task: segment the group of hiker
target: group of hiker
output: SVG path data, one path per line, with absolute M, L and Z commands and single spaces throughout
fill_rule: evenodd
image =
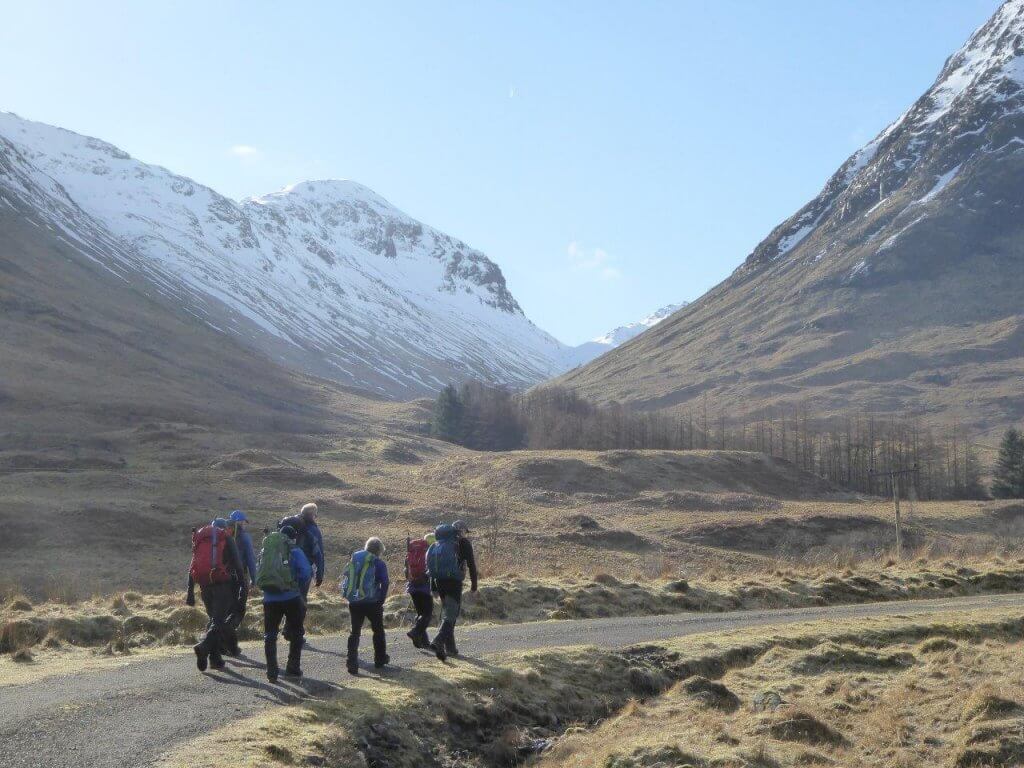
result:
M 318 508 L 314 502 L 303 505 L 298 514 L 281 519 L 274 530 L 266 531 L 258 558 L 249 532 L 247 515 L 241 509 L 193 531 L 186 603 L 194 606 L 196 585 L 209 620 L 204 635 L 194 648 L 198 670 L 225 668 L 224 655 L 239 656 L 238 631 L 246 612 L 251 589 L 258 588 L 262 593 L 267 680 L 275 683 L 281 674 L 277 652 L 279 633 L 289 643 L 284 675 L 301 678 L 301 656 L 305 641 L 306 604 L 310 585 L 322 586 L 326 565 L 323 537 L 317 523 Z M 406 588 L 417 616 L 408 636 L 416 648 L 431 650 L 440 661 L 458 654 L 454 632 L 461 609 L 464 582 L 469 576 L 471 592 L 477 590 L 478 574 L 468 526 L 462 520 L 440 525 L 420 539 L 407 539 L 405 565 Z M 360 638 L 364 624 L 368 622 L 372 633 L 375 667 L 382 668 L 389 663 L 383 611 L 390 584 L 383 541 L 372 535 L 361 549 L 353 553 L 341 576 L 340 589 L 349 607 L 352 628 L 348 638 L 346 666 L 348 673 L 357 676 Z M 433 641 L 427 634 L 433 615 L 435 593 L 441 602 L 441 623 Z

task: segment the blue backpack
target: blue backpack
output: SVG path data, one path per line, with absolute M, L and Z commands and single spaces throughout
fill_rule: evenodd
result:
M 427 570 L 431 579 L 455 580 L 462 581 L 464 577 L 458 554 L 458 537 L 457 532 L 451 524 L 442 524 L 435 529 L 436 542 L 430 546 L 427 555 Z
M 371 603 L 380 602 L 380 593 L 376 575 L 376 556 L 365 550 L 361 550 L 354 553 L 342 579 L 341 586 L 343 597 L 351 603 Z

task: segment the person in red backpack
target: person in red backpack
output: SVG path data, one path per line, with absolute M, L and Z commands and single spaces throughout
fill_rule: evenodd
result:
M 427 632 L 433 613 L 433 601 L 427 567 L 426 554 L 429 547 L 437 539 L 431 531 L 421 539 L 407 541 L 407 554 L 405 564 L 405 572 L 407 583 L 406 590 L 412 600 L 417 617 L 413 627 L 407 634 L 416 648 L 423 649 L 429 648 L 430 642 Z
M 231 616 L 238 607 L 238 586 L 243 581 L 243 567 L 235 541 L 229 530 L 230 522 L 222 517 L 193 532 L 192 560 L 190 564 L 186 605 L 195 606 L 194 586 L 199 585 L 202 599 L 209 619 L 204 637 L 194 648 L 199 671 L 205 671 L 208 665 L 214 669 L 223 669 L 225 665 L 223 656 L 232 646 L 234 634 L 231 627 Z

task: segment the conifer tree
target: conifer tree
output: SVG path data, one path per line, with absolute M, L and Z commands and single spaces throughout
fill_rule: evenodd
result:
M 437 438 L 451 442 L 457 442 L 461 440 L 463 433 L 463 406 L 456 387 L 452 384 L 448 384 L 442 389 L 434 403 L 431 425 L 431 434 Z
M 992 495 L 998 498 L 1024 498 L 1024 437 L 1016 429 L 1012 428 L 1007 430 L 1002 439 L 996 463 L 992 488 Z

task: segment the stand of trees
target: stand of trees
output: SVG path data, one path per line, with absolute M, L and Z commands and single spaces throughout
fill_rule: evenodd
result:
M 938 431 L 922 426 L 916 418 L 863 415 L 824 419 L 815 417 L 805 408 L 769 411 L 760 418 L 738 421 L 712 409 L 706 397 L 697 408 L 678 413 L 633 411 L 616 403 L 599 407 L 566 388 L 546 387 L 519 394 L 477 383 L 467 383 L 458 388 L 448 385 L 435 400 L 431 434 L 476 450 L 557 449 L 609 450 L 628 449 L 696 450 L 707 449 L 758 451 L 785 459 L 844 488 L 867 493 L 888 493 L 887 471 L 918 468 L 912 479 L 901 483 L 901 492 L 922 499 L 984 498 L 986 493 L 981 481 L 982 469 L 975 449 L 965 431 L 957 425 Z M 1014 445 L 1007 449 L 1011 466 L 1024 467 L 1024 436 L 1017 434 Z M 1017 477 L 1024 484 L 1024 468 L 1020 468 Z

